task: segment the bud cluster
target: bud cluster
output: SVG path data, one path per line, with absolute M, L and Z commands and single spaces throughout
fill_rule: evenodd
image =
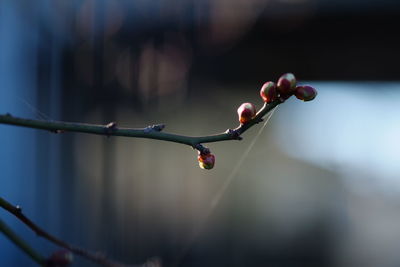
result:
M 316 89 L 308 85 L 297 86 L 297 81 L 295 77 L 292 73 L 286 73 L 280 77 L 277 83 L 270 81 L 265 83 L 262 87 L 260 91 L 260 95 L 264 101 L 268 104 L 278 99 L 284 101 L 294 94 L 298 99 L 305 101 L 311 101 L 316 97 L 317 93 Z
M 260 91 L 260 96 L 267 105 L 275 101 L 279 101 L 278 104 L 283 102 L 294 94 L 299 99 L 305 101 L 312 101 L 317 95 L 317 90 L 308 85 L 304 85 L 298 86 L 295 76 L 291 73 L 286 73 L 281 76 L 276 83 L 269 81 L 264 83 Z M 241 125 L 245 124 L 253 120 L 258 113 L 254 104 L 246 102 L 246 103 L 241 104 L 237 111 L 239 121 Z M 215 156 L 210 153 L 209 149 L 199 149 L 195 147 L 199 151 L 198 160 L 200 168 L 205 169 L 213 169 L 215 162 Z

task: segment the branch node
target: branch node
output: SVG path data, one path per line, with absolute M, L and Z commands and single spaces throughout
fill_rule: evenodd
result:
M 156 132 L 160 132 L 165 128 L 165 124 L 158 124 L 154 125 L 148 126 L 142 130 L 146 133 L 149 133 L 154 131 Z
M 115 122 L 111 122 L 106 125 L 105 126 L 105 132 L 107 136 L 107 137 L 111 137 L 109 136 L 115 131 L 117 127 L 117 123 Z
M 108 129 L 115 129 L 117 125 L 116 122 L 111 122 L 107 124 L 106 127 Z
M 152 127 L 154 131 L 160 132 L 161 131 L 165 128 L 165 124 L 158 124 L 150 126 Z
M 241 140 L 243 139 L 240 135 L 239 131 L 237 129 L 233 130 L 231 129 L 227 129 L 225 133 L 228 133 L 226 134 L 230 135 L 231 138 L 235 140 Z
M 193 148 L 199 151 L 201 155 L 211 154 L 210 153 L 210 149 L 206 147 L 201 144 L 197 144 L 193 146 Z
M 257 118 L 259 119 L 255 119 L 255 123 L 257 124 L 264 121 L 264 119 L 262 118 Z
M 22 207 L 18 205 L 17 206 L 16 204 L 15 209 L 18 213 L 22 213 Z

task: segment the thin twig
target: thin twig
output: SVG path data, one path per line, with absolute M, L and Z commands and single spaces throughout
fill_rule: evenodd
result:
M 264 105 L 253 119 L 246 123 L 240 125 L 234 129 L 230 129 L 223 133 L 205 136 L 200 136 L 194 137 L 168 133 L 162 131 L 165 125 L 162 124 L 150 126 L 145 128 L 118 128 L 115 122 L 112 122 L 106 125 L 101 125 L 53 121 L 29 119 L 15 117 L 10 114 L 0 115 L 0 123 L 46 130 L 57 133 L 68 132 L 77 132 L 110 136 L 120 136 L 142 138 L 154 139 L 179 143 L 191 146 L 195 149 L 198 144 L 232 140 L 241 140 L 240 136 L 252 126 L 262 121 L 262 118 L 269 112 L 282 102 L 279 98 L 272 103 Z
M 45 258 L 42 256 L 37 252 L 29 245 L 22 239 L 8 226 L 0 219 L 0 231 L 22 250 L 34 260 L 34 261 L 40 265 L 44 265 L 45 263 Z
M 42 229 L 34 223 L 27 217 L 22 213 L 22 209 L 18 206 L 13 205 L 4 199 L 0 197 L 0 207 L 1 207 L 11 213 L 26 225 L 38 235 L 57 245 L 66 249 L 77 255 L 79 255 L 87 259 L 97 263 L 104 266 L 114 267 L 131 266 L 146 266 L 147 263 L 140 265 L 127 265 L 108 259 L 103 253 L 99 252 L 92 252 L 69 244 L 53 236 Z M 33 258 L 32 250 L 27 252 L 21 245 L 17 244 L 15 240 L 19 239 L 11 239 Z M 35 260 L 39 263 L 39 259 L 43 265 L 43 258 L 39 257 L 36 257 Z M 6 229 L 7 228 L 1 227 L 1 230 Z M 10 233 L 8 230 L 5 234 Z M 9 235 L 8 235 L 11 240 Z

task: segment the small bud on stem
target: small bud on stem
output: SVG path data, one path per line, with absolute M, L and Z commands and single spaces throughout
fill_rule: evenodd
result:
M 314 99 L 317 95 L 317 90 L 314 88 L 308 85 L 303 85 L 305 86 L 300 86 L 296 87 L 295 96 L 299 99 L 305 101 L 310 101 Z
M 268 104 L 272 102 L 276 99 L 278 94 L 277 92 L 277 88 L 275 83 L 271 81 L 264 83 L 260 91 L 260 95 L 264 101 L 264 102 L 268 103 Z
M 207 154 L 201 153 L 199 150 L 198 160 L 200 168 L 205 169 L 211 169 L 214 167 L 215 163 L 215 156 L 208 151 L 208 153 Z
M 243 124 L 251 120 L 256 114 L 256 107 L 251 103 L 244 103 L 238 108 L 237 112 L 239 117 L 239 121 L 242 125 Z
M 277 83 L 278 91 L 281 94 L 286 95 L 290 95 L 293 93 L 294 93 L 296 86 L 296 81 L 297 83 L 295 76 L 291 73 L 286 73 L 280 77 Z

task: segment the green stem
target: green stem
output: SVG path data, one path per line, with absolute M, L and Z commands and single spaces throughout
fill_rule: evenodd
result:
M 40 265 L 44 265 L 45 261 L 45 258 L 43 257 L 32 248 L 12 230 L 0 219 L 0 231 L 22 250 L 28 255 L 36 262 Z
M 264 116 L 282 102 L 281 100 L 277 100 L 267 105 L 266 104 L 260 109 L 255 118 L 248 122 L 239 126 L 233 130 L 212 135 L 194 137 L 162 132 L 162 127 L 160 125 L 152 126 L 145 128 L 117 128 L 115 123 L 111 123 L 107 125 L 101 125 L 53 121 L 49 121 L 30 119 L 15 117 L 9 114 L 0 115 L 0 123 L 46 130 L 57 133 L 64 132 L 77 132 L 102 135 L 111 136 L 120 136 L 142 138 L 154 139 L 184 144 L 194 147 L 198 144 L 241 139 L 240 135 L 254 125 L 260 122 Z

